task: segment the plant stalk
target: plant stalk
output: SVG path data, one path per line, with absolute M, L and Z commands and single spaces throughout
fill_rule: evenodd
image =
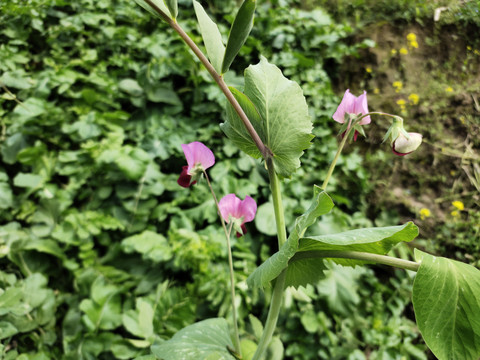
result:
M 272 337 L 275 330 L 282 303 L 285 284 L 286 273 L 284 270 L 276 279 L 269 310 L 263 333 L 255 353 L 252 360 L 257 360 L 261 359 L 267 348 L 270 343 Z M 266 159 L 274 207 L 277 233 L 279 248 L 285 243 L 287 239 L 285 223 L 284 212 L 281 195 L 280 182 L 274 168 L 273 159 L 270 157 Z
M 169 17 L 150 0 L 145 0 L 145 2 L 155 10 L 162 18 L 165 21 L 173 28 L 190 48 L 202 63 L 220 88 L 230 103 L 241 119 L 255 144 L 264 158 L 266 158 L 273 155 L 270 149 L 268 149 L 260 138 L 247 116 L 225 82 L 222 76 L 218 74 L 207 58 L 192 39 L 188 35 L 178 23 Z
M 241 350 L 239 333 L 238 326 L 235 301 L 236 296 L 235 293 L 235 284 L 233 263 L 233 259 L 230 239 L 233 223 L 231 223 L 227 230 L 226 225 L 221 213 L 218 201 L 211 184 L 208 176 L 205 170 L 203 170 L 204 175 L 213 198 L 214 199 L 218 214 L 221 221 L 227 242 L 228 256 L 230 279 L 230 288 L 232 308 L 232 314 L 234 326 L 235 342 L 235 350 L 241 357 Z
M 338 148 L 334 158 L 329 168 L 325 179 L 321 187 L 321 189 L 325 191 L 329 181 L 332 175 L 335 168 L 336 164 L 345 145 L 351 131 L 352 131 L 353 127 L 352 125 L 346 132 Z
M 336 258 L 351 259 L 367 261 L 413 271 L 418 271 L 420 264 L 416 262 L 406 260 L 388 256 L 364 252 L 348 251 L 326 250 L 314 250 L 312 251 L 304 251 L 298 252 L 290 259 L 289 263 L 303 259 L 314 258 Z

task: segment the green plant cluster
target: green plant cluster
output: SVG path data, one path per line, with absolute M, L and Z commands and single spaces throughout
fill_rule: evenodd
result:
M 223 97 L 206 72 L 178 38 L 172 35 L 167 27 L 131 1 L 117 0 L 112 2 L 47 0 L 19 1 L 11 0 L 0 3 L 0 151 L 0 353 L 2 358 L 28 360 L 59 359 L 150 359 L 150 345 L 161 342 L 198 319 L 229 314 L 226 248 L 211 195 L 202 181 L 187 191 L 175 183 L 184 160 L 180 144 L 198 140 L 215 149 L 217 163 L 210 173 L 217 194 L 253 195 L 261 206 L 254 226 L 249 226 L 249 235 L 236 241 L 234 263 L 239 292 L 246 301 L 239 306 L 240 318 L 250 311 L 264 319 L 266 294 L 248 289 L 245 278 L 271 254 L 273 209 L 264 189 L 267 183 L 263 165 L 247 157 L 224 138 L 218 124 L 225 120 Z M 398 353 L 417 360 L 425 358 L 417 329 L 403 314 L 410 304 L 407 295 L 399 300 L 392 294 L 409 290 L 404 274 L 394 277 L 392 286 L 365 275 L 372 270 L 354 273 L 346 269 L 333 273 L 316 287 L 292 291 L 286 316 L 279 325 L 287 359 L 339 358 L 398 358 Z M 352 45 L 345 41 L 352 33 L 352 27 L 336 23 L 323 9 L 309 11 L 264 3 L 259 7 L 255 29 L 226 78 L 229 85 L 243 87 L 238 75 L 261 52 L 280 66 L 286 75 L 301 83 L 312 111 L 317 139 L 302 159 L 304 165 L 284 187 L 287 224 L 307 208 L 313 184 L 321 182 L 338 143 L 330 117 L 339 101 L 330 82 L 344 56 L 355 55 L 360 48 L 369 47 L 371 42 Z M 361 212 L 368 183 L 360 154 L 355 149 L 342 159 L 340 170 L 330 184 L 353 198 L 333 197 L 339 206 L 314 232 L 339 232 L 349 225 L 367 226 L 372 224 Z M 179 3 L 183 26 L 200 43 L 192 6 L 188 0 Z M 205 7 L 215 15 L 234 11 L 235 1 L 211 1 Z M 240 325 L 243 332 L 255 337 L 255 320 Z M 335 289 L 331 278 L 340 276 L 342 283 Z M 227 30 L 231 16 L 221 20 Z M 318 310 L 320 305 L 327 307 L 334 314 Z

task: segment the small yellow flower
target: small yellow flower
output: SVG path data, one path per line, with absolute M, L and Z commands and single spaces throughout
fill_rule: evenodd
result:
M 465 125 L 466 121 L 464 116 L 460 116 L 459 119 L 462 124 Z
M 406 37 L 408 41 L 413 42 L 411 41 L 416 41 L 416 35 L 413 33 L 409 33 Z
M 393 88 L 394 87 L 396 92 L 398 92 L 402 89 L 403 85 L 404 84 L 400 81 L 396 81 L 392 83 Z
M 421 220 L 425 220 L 424 219 L 431 216 L 431 214 L 430 210 L 426 208 L 422 208 L 419 213 L 420 215 Z
M 464 206 L 463 202 L 459 201 L 453 201 L 452 204 L 455 208 L 461 211 L 464 210 Z
M 451 212 L 451 216 L 454 217 L 458 217 L 460 215 L 458 211 L 456 210 L 455 210 Z
M 403 47 L 399 50 L 400 54 L 405 55 L 409 54 L 408 53 L 408 50 L 405 48 Z
M 417 41 L 411 41 L 410 43 L 409 41 L 409 46 L 413 47 L 414 48 L 418 48 L 419 46 Z
M 445 91 L 448 92 L 453 92 L 453 88 L 449 86 L 445 88 Z
M 397 104 L 401 106 L 405 106 L 406 105 L 406 101 L 404 99 L 400 99 L 396 101 Z
M 366 67 L 366 69 L 365 69 L 367 73 L 371 73 L 372 72 L 372 68 L 370 67 Z
M 480 52 L 479 51 L 475 49 L 473 52 L 475 53 L 473 54 L 480 55 Z
M 397 50 L 396 49 L 392 49 L 391 51 L 391 55 L 396 55 L 397 54 Z
M 380 89 L 379 88 L 375 88 L 373 91 L 374 94 L 379 94 L 380 93 Z
M 419 96 L 417 94 L 413 93 L 408 96 L 409 101 L 414 105 L 417 105 L 419 101 Z
M 467 50 L 470 51 L 472 50 L 472 47 L 471 46 L 467 46 Z
M 452 170 L 451 169 L 450 174 L 451 176 L 455 176 L 456 175 L 456 171 Z

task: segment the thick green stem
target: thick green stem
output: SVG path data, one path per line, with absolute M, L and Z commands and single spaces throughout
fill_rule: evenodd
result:
M 207 58 L 191 38 L 190 38 L 176 21 L 170 18 L 150 0 L 145 0 L 146 3 L 161 16 L 163 20 L 169 24 L 179 35 L 190 48 L 202 63 L 220 88 L 225 96 L 239 116 L 250 135 L 252 139 L 263 156 L 265 158 L 272 156 L 271 150 L 266 147 L 238 102 L 226 84 L 221 74 L 220 76 Z
M 240 341 L 237 318 L 236 310 L 235 297 L 236 299 L 235 290 L 235 282 L 234 275 L 233 260 L 230 239 L 233 223 L 231 223 L 228 229 L 228 231 L 224 220 L 221 213 L 218 201 L 211 184 L 208 176 L 205 170 L 203 170 L 204 175 L 213 198 L 216 206 L 217 210 L 227 242 L 228 256 L 229 267 L 230 277 L 230 286 L 232 309 L 232 314 L 234 326 L 235 342 L 235 350 L 241 357 L 241 352 Z
M 298 252 L 290 259 L 290 263 L 298 260 L 310 258 L 333 258 L 331 259 L 339 258 L 361 260 L 400 268 L 417 272 L 420 265 L 419 263 L 383 255 L 368 253 L 364 252 L 348 251 L 320 250 L 316 251 L 310 251 Z
M 285 284 L 286 271 L 283 271 L 276 279 L 269 310 L 263 333 L 255 353 L 252 360 L 257 360 L 261 359 L 269 344 L 275 330 L 282 303 Z M 267 158 L 267 164 L 274 206 L 277 233 L 279 248 L 286 242 L 287 238 L 285 225 L 284 212 L 281 195 L 280 182 L 274 168 L 273 159 L 271 158 Z

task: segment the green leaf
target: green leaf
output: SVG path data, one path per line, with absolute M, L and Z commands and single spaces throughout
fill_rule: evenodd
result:
M 387 253 L 399 242 L 411 242 L 418 234 L 418 228 L 413 222 L 409 222 L 403 225 L 397 226 L 357 229 L 345 232 L 334 234 L 315 236 L 311 236 L 301 239 L 298 251 L 352 251 L 365 252 L 383 255 Z M 347 266 L 353 266 L 367 263 L 363 260 L 343 259 L 333 259 L 336 263 Z
M 173 19 L 176 19 L 178 15 L 178 7 L 177 0 L 164 0 Z
M 205 11 L 201 4 L 194 0 L 193 3 L 197 19 L 199 24 L 200 30 L 206 49 L 209 58 L 212 65 L 218 73 L 221 73 L 222 67 L 222 62 L 224 57 L 225 51 L 225 47 L 222 40 L 222 37 L 217 25 L 213 22 Z
M 18 173 L 15 177 L 13 181 L 14 186 L 21 187 L 31 188 L 35 188 L 39 186 L 42 182 L 44 178 L 40 175 L 27 173 Z
M 176 360 L 180 359 L 185 360 L 212 359 L 219 360 L 235 360 L 228 350 L 228 348 L 233 349 L 233 345 L 229 335 L 229 330 L 226 320 L 222 318 L 213 318 L 195 323 L 180 330 L 169 340 L 163 343 L 151 347 L 152 353 L 156 356 L 164 360 Z
M 140 86 L 136 80 L 127 78 L 120 81 L 118 85 L 119 89 L 134 97 L 137 97 L 142 95 L 143 94 L 143 90 Z
M 227 121 L 221 124 L 220 127 L 231 141 L 243 151 L 247 154 L 255 158 L 260 158 L 261 154 L 244 125 L 242 121 L 230 103 L 227 104 Z M 247 96 L 236 89 L 232 87 L 229 87 L 232 93 L 244 111 L 250 121 L 262 140 L 262 141 L 266 138 L 262 127 L 262 119 L 255 106 Z
M 480 271 L 472 266 L 467 264 L 445 258 L 437 257 L 415 250 L 415 257 L 421 264 L 414 281 L 413 288 L 413 303 L 417 324 L 427 345 L 439 360 L 461 359 L 468 360 L 476 360 L 480 358 Z
M 256 287 L 265 287 L 281 273 L 288 265 L 290 258 L 294 256 L 297 250 L 299 238 L 303 235 L 307 228 L 313 224 L 318 217 L 328 213 L 334 206 L 333 202 L 326 192 L 322 191 L 320 187 L 314 186 L 314 198 L 310 207 L 305 213 L 296 219 L 295 226 L 286 243 L 282 246 L 280 250 L 268 259 L 250 275 L 247 281 L 249 286 Z
M 270 63 L 262 56 L 259 64 L 249 66 L 245 72 L 245 87 L 244 96 L 235 91 L 236 98 L 241 98 L 240 104 L 247 114 L 264 144 L 272 151 L 276 172 L 283 177 L 290 177 L 300 165 L 300 158 L 305 150 L 310 146 L 312 124 L 308 111 L 308 107 L 301 89 L 298 84 L 285 78 L 281 72 L 276 66 Z M 227 121 L 223 126 L 226 135 L 244 151 L 255 157 L 254 144 L 244 129 L 243 123 L 233 109 L 227 110 Z
M 137 252 L 142 254 L 144 259 L 149 259 L 155 262 L 169 261 L 173 256 L 173 252 L 168 243 L 167 239 L 163 236 L 151 231 L 147 230 L 142 233 L 125 238 L 122 242 L 122 247 L 126 253 L 130 253 Z
M 272 236 L 276 235 L 277 231 L 276 227 L 274 210 L 274 206 L 272 202 L 268 202 L 263 204 L 258 207 L 256 216 L 255 217 L 255 224 L 258 230 L 264 234 Z
M 19 332 L 18 331 L 17 328 L 9 322 L 4 321 L 0 321 L 0 340 L 10 337 L 14 335 Z
M 222 73 L 227 72 L 236 56 L 248 37 L 253 26 L 254 15 L 256 4 L 256 0 L 245 0 L 239 10 L 232 25 L 229 35 L 222 66 Z
M 135 2 L 149 12 L 156 17 L 163 19 L 146 1 L 142 0 L 135 0 Z M 172 17 L 163 0 L 152 0 L 152 3 L 157 7 L 169 17 L 171 18 Z

